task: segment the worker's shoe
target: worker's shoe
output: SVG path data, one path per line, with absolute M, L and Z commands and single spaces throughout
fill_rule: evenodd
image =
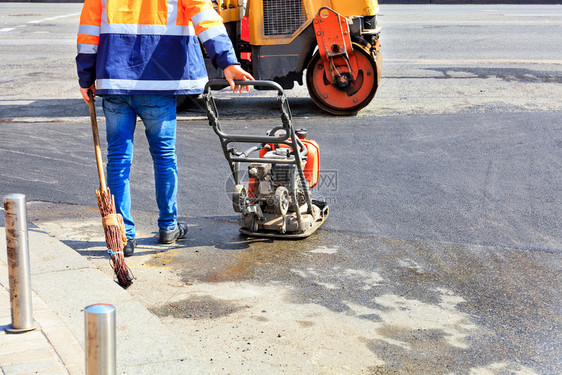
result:
M 136 249 L 137 244 L 135 239 L 128 239 L 126 244 L 123 249 L 123 252 L 125 257 L 129 257 L 133 255 L 134 253 L 135 247 Z
M 159 228 L 159 242 L 163 244 L 170 244 L 175 242 L 176 240 L 184 238 L 188 230 L 187 224 L 184 222 L 178 222 L 176 228 L 172 229 L 165 229 Z

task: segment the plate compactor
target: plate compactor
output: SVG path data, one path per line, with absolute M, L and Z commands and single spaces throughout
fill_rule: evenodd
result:
M 278 91 L 277 100 L 280 106 L 282 125 L 274 127 L 264 135 L 251 135 L 227 134 L 220 126 L 216 104 L 212 94 L 212 88 L 219 89 L 227 86 L 226 80 L 211 80 L 206 85 L 204 97 L 209 122 L 215 132 L 219 137 L 223 151 L 231 169 L 234 185 L 232 193 L 232 204 L 235 211 L 240 213 L 240 232 L 245 235 L 261 237 L 292 238 L 306 238 L 316 231 L 327 219 L 329 211 L 328 205 L 323 201 L 312 200 L 310 191 L 319 181 L 319 148 L 317 143 L 306 138 L 307 134 L 305 129 L 294 130 L 288 102 L 280 85 L 271 81 L 236 81 L 237 84 L 256 86 Z M 254 144 L 245 151 L 236 150 L 235 144 Z M 247 184 L 242 183 L 242 165 L 247 165 Z

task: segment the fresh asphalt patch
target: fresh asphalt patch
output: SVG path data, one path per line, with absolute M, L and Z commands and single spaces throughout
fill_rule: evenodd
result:
M 402 239 L 322 228 L 307 240 L 291 241 L 250 238 L 239 235 L 236 217 L 187 217 L 189 232 L 187 238 L 172 245 L 158 245 L 154 228 L 155 212 L 136 211 L 139 246 L 134 256 L 126 259 L 137 279 L 128 291 L 189 344 L 195 358 L 209 362 L 218 373 L 224 368 L 235 374 L 248 368 L 274 372 L 286 366 L 293 371 L 305 373 L 320 368 L 329 372 L 347 371 L 354 374 L 366 369 L 374 373 L 436 373 L 483 371 L 501 368 L 506 371 L 537 373 L 556 373 L 560 369 L 557 354 L 560 347 L 559 335 L 560 265 L 558 254 L 505 247 Z M 29 217 L 38 226 L 88 258 L 109 277 L 113 277 L 104 247 L 99 215 L 96 207 L 30 202 Z

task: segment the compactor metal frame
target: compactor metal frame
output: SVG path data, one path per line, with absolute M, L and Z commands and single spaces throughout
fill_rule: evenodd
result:
M 207 83 L 203 94 L 210 126 L 219 137 L 224 155 L 230 167 L 235 186 L 241 186 L 241 164 L 246 163 L 262 163 L 295 165 L 298 173 L 301 188 L 304 193 L 305 200 L 304 204 L 299 205 L 297 197 L 297 187 L 295 181 L 291 181 L 289 192 L 294 209 L 292 213 L 298 225 L 298 230 L 291 232 L 283 232 L 280 226 L 278 231 L 263 229 L 257 220 L 267 220 L 272 221 L 276 218 L 262 212 L 255 212 L 255 202 L 251 202 L 253 198 L 248 198 L 242 203 L 233 196 L 233 205 L 236 211 L 241 211 L 240 232 L 247 235 L 263 237 L 290 238 L 304 238 L 309 236 L 317 230 L 325 221 L 328 216 L 329 208 L 325 202 L 312 200 L 310 190 L 303 169 L 303 161 L 306 157 L 307 149 L 297 136 L 293 124 L 289 104 L 281 86 L 275 82 L 259 80 L 253 81 L 235 81 L 237 84 L 255 86 L 277 91 L 277 101 L 280 107 L 282 125 L 273 128 L 265 136 L 253 135 L 241 135 L 225 133 L 220 124 L 218 111 L 212 92 L 212 87 L 221 89 L 228 85 L 227 80 L 212 80 Z M 290 157 L 286 159 L 281 159 L 252 156 L 268 144 L 283 144 L 288 146 Z M 242 152 L 231 146 L 235 143 L 250 143 L 257 144 Z M 255 220 L 249 229 L 245 224 L 244 217 L 249 215 Z M 284 130 L 285 134 L 278 135 L 279 130 Z

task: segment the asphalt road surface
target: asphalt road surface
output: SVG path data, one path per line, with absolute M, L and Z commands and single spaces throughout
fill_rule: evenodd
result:
M 309 136 L 320 144 L 322 159 L 321 184 L 314 194 L 330 202 L 330 218 L 317 234 L 304 241 L 251 240 L 238 235 L 236 219 L 226 192 L 228 169 L 217 138 L 207 124 L 198 98 L 179 112 L 178 157 L 180 166 L 179 209 L 191 228 L 187 239 L 170 246 L 158 246 L 154 237 L 156 216 L 151 163 L 140 122 L 132 174 L 133 207 L 138 224 L 139 250 L 128 262 L 138 278 L 128 291 L 193 347 L 193 355 L 209 364 L 214 373 L 401 374 L 555 374 L 562 372 L 561 344 L 562 156 L 562 9 L 558 6 L 383 6 L 381 13 L 384 80 L 373 103 L 354 117 L 335 118 L 316 109 L 303 87 L 287 92 L 297 128 L 308 128 Z M 79 99 L 74 72 L 74 37 L 80 5 L 72 4 L 1 4 L 0 9 L 1 82 L 0 103 L 0 194 L 23 192 L 29 199 L 29 220 L 78 251 L 111 276 L 102 244 L 103 239 L 94 194 L 97 178 L 86 105 Z M 279 121 L 274 98 L 255 92 L 241 97 L 219 93 L 218 109 L 231 131 L 262 133 Z

